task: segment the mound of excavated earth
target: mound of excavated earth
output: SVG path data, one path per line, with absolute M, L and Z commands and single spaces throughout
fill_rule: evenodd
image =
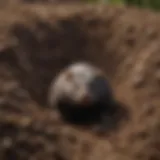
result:
M 5 160 L 102 160 L 156 160 L 160 159 L 160 99 L 160 14 L 145 10 L 110 7 L 97 5 L 93 6 L 81 5 L 40 5 L 36 4 L 28 5 L 17 4 L 2 7 L 0 11 L 0 159 Z M 116 117 L 119 117 L 116 127 L 102 135 L 96 133 L 89 127 L 80 127 L 71 125 L 61 121 L 53 110 L 47 106 L 46 101 L 48 88 L 51 81 L 61 69 L 71 63 L 80 60 L 85 60 L 91 62 L 105 71 L 113 88 L 116 99 L 123 104 L 124 110 L 118 112 Z

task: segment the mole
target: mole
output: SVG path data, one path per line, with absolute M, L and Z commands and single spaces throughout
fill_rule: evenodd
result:
M 100 123 L 105 125 L 109 123 L 108 120 L 113 113 L 114 115 L 115 107 L 115 102 L 112 89 L 110 84 L 104 71 L 87 62 L 78 62 L 72 64 L 61 70 L 59 74 L 52 80 L 49 88 L 48 97 L 48 102 L 49 106 L 59 111 L 62 119 L 71 123 L 78 124 L 91 124 Z

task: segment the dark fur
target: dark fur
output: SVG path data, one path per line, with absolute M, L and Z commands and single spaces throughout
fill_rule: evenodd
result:
M 59 111 L 60 111 L 63 118 L 65 120 L 72 123 L 77 124 L 91 124 L 99 122 L 102 120 L 102 116 L 104 115 L 108 115 L 110 116 L 114 114 L 115 110 L 115 106 L 111 102 L 107 104 L 106 104 L 99 102 L 95 103 L 90 106 L 84 107 L 80 106 L 77 104 L 70 104 L 63 101 L 59 101 L 58 106 Z
M 112 90 L 107 80 L 102 76 L 96 76 L 88 85 L 88 89 L 89 93 L 96 97 L 95 99 L 93 98 L 91 104 L 85 104 L 88 106 L 82 106 L 81 104 L 77 104 L 73 103 L 73 101 L 65 99 L 64 98 L 59 100 L 57 106 L 61 114 L 63 119 L 72 123 L 77 124 L 91 124 L 99 122 L 106 116 L 111 116 L 114 114 L 115 110 L 115 102 L 113 97 Z

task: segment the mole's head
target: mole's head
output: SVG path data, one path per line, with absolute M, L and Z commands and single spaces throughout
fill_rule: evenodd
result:
M 62 71 L 51 85 L 49 96 L 49 102 L 52 107 L 54 105 L 59 108 L 62 114 L 68 114 L 73 117 L 73 116 L 78 119 L 78 116 L 85 118 L 86 117 L 96 116 L 108 108 L 109 108 L 112 103 L 113 99 L 112 95 L 112 91 L 108 82 L 103 72 L 97 68 L 87 63 L 75 63 L 70 66 Z

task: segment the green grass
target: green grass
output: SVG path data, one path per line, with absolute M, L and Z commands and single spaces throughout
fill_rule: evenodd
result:
M 150 8 L 156 10 L 160 10 L 160 0 L 87 0 L 85 1 L 93 3 L 96 2 L 96 3 L 101 2 L 105 3 L 106 1 L 106 4 L 110 4 L 123 5 L 130 5 L 130 6 L 132 5 L 137 6 L 141 8 Z

